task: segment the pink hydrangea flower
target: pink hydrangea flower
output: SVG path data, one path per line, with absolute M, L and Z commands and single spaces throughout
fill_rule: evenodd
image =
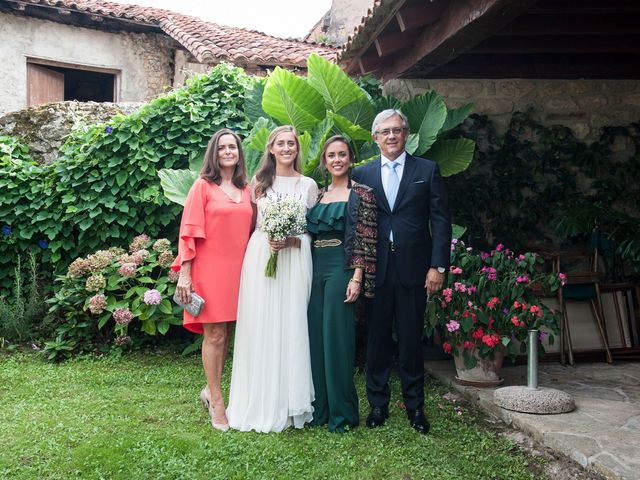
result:
M 124 346 L 132 342 L 130 336 L 119 336 L 115 339 L 114 343 L 119 346 Z
M 179 277 L 179 272 L 173 270 L 169 270 L 168 274 L 168 278 L 170 282 L 175 283 L 178 281 Z
M 150 253 L 148 250 L 144 249 L 140 249 L 132 254 L 134 261 L 137 265 L 141 265 L 143 263 L 144 259 L 148 257 Z
M 503 250 L 504 249 L 504 245 L 500 243 L 496 246 L 495 250 L 499 252 Z
M 530 281 L 530 277 L 529 276 L 525 274 L 517 277 L 516 280 L 517 283 L 527 283 Z
M 135 237 L 134 238 L 130 245 L 129 250 L 132 253 L 144 248 L 149 244 L 151 239 L 147 234 L 142 234 Z
M 105 295 L 101 294 L 97 294 L 90 298 L 89 303 L 89 309 L 92 314 L 99 314 L 103 312 L 107 305 Z
M 118 269 L 118 273 L 124 277 L 133 277 L 136 275 L 136 271 L 137 267 L 136 263 L 125 263 L 121 265 L 122 266 Z
M 460 267 L 452 266 L 450 268 L 450 273 L 453 274 L 462 274 L 463 272 L 463 271 Z
M 116 322 L 121 325 L 125 325 L 131 322 L 133 318 L 133 314 L 129 309 L 125 308 L 118 308 L 113 312 L 112 316 Z
M 145 304 L 150 305 L 156 305 L 160 304 L 162 300 L 162 296 L 160 292 L 158 290 L 154 289 L 150 289 L 145 292 L 143 300 Z

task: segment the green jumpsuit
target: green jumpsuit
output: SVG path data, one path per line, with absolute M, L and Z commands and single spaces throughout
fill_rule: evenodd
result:
M 317 203 L 307 214 L 307 228 L 314 238 L 313 255 L 313 278 L 311 295 L 308 308 L 308 320 L 312 373 L 315 395 L 313 418 L 312 424 L 319 425 L 328 424 L 328 430 L 342 432 L 357 425 L 359 421 L 358 400 L 353 378 L 355 350 L 355 303 L 345 303 L 347 285 L 354 271 L 345 268 L 344 245 L 344 224 L 347 202 Z

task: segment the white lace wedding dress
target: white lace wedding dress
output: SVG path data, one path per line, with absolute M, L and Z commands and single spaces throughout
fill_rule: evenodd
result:
M 279 252 L 276 278 L 266 278 L 264 272 L 270 253 L 267 235 L 259 229 L 265 198 L 258 199 L 257 227 L 248 244 L 242 269 L 229 401 L 227 415 L 230 427 L 240 431 L 279 432 L 290 426 L 301 428 L 312 419 L 314 392 L 311 373 L 307 319 L 307 306 L 310 294 L 312 275 L 312 264 L 309 234 L 301 235 L 301 248 L 285 248 Z M 267 195 L 280 194 L 298 195 L 310 208 L 317 200 L 317 186 L 312 179 L 305 177 L 277 177 Z

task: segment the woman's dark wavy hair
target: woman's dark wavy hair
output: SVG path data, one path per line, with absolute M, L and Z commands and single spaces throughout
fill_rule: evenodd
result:
M 275 157 L 270 151 L 278 135 L 284 132 L 290 132 L 294 134 L 295 140 L 297 147 L 297 154 L 293 166 L 295 171 L 301 173 L 302 154 L 297 132 L 293 126 L 289 125 L 282 125 L 272 130 L 268 138 L 266 149 L 262 156 L 260 165 L 255 176 L 256 181 L 254 189 L 256 199 L 265 195 L 267 190 L 272 186 L 276 175 L 276 164 Z
M 236 187 L 242 189 L 247 185 L 245 161 L 240 138 L 237 133 L 227 128 L 223 128 L 214 133 L 209 142 L 204 157 L 203 166 L 200 173 L 200 177 L 219 186 L 222 180 L 220 163 L 218 157 L 218 150 L 220 138 L 225 135 L 231 135 L 235 139 L 238 150 L 238 162 L 235 167 L 232 178 L 232 182 Z

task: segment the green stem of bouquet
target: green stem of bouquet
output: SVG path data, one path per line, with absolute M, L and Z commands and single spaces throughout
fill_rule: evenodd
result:
M 273 252 L 270 256 L 265 269 L 265 276 L 271 278 L 275 278 L 276 276 L 277 264 L 278 252 Z

